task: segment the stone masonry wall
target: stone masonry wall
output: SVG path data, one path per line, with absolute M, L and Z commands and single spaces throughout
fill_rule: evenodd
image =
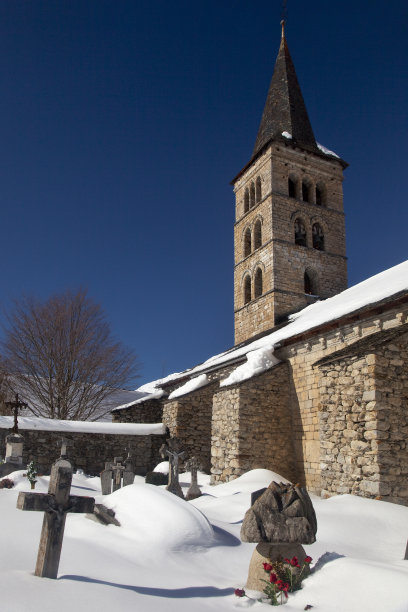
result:
M 296 480 L 293 446 L 291 437 L 292 425 L 288 402 L 289 396 L 289 379 L 288 364 L 282 363 L 261 375 L 230 387 L 219 388 L 214 396 L 212 434 L 212 482 L 230 480 L 252 469 L 263 468 L 272 470 L 291 480 Z
M 143 402 L 137 403 L 130 407 L 112 411 L 112 422 L 149 423 L 162 423 L 162 405 L 159 399 L 154 399 L 152 400 L 147 400 Z
M 83 469 L 86 474 L 97 475 L 104 469 L 104 462 L 112 460 L 116 456 L 127 457 L 126 447 L 130 443 L 132 447 L 132 454 L 135 472 L 140 475 L 144 475 L 155 467 L 161 460 L 159 453 L 159 448 L 167 436 L 161 435 L 135 435 L 101 434 L 70 432 L 55 432 L 25 429 L 20 432 L 24 437 L 23 460 L 26 464 L 33 460 L 39 473 L 49 474 L 51 466 L 59 456 L 62 436 L 68 440 L 68 455 L 73 464 L 74 469 Z M 5 448 L 5 439 L 10 430 L 0 429 L 0 448 L 4 450 L 0 453 L 4 456 Z
M 377 420 L 375 427 L 376 437 L 372 444 L 378 446 L 378 463 L 381 475 L 380 482 L 383 499 L 403 504 L 408 506 L 408 333 L 399 338 L 379 347 L 376 353 L 375 371 L 377 392 L 379 396 L 376 402 Z
M 169 428 L 171 436 L 175 436 L 180 438 L 186 451 L 187 455 L 195 455 L 201 464 L 203 471 L 210 472 L 212 401 L 213 395 L 219 383 L 215 382 L 200 388 L 195 391 L 172 400 L 165 400 L 163 403 L 163 423 Z
M 293 437 L 297 467 L 298 480 L 315 494 L 320 494 L 322 488 L 320 462 L 320 419 L 323 403 L 322 398 L 326 393 L 326 383 L 320 367 L 315 367 L 316 363 L 340 350 L 347 349 L 352 355 L 353 345 L 362 339 L 371 336 L 380 337 L 382 333 L 402 326 L 408 318 L 408 306 L 406 304 L 386 311 L 381 314 L 374 314 L 361 319 L 355 317 L 340 328 L 334 327 L 325 332 L 290 342 L 274 352 L 279 359 L 289 361 L 291 372 L 290 406 L 293 425 Z M 372 390 L 372 385 L 367 381 L 367 390 Z
M 374 347 L 367 355 L 341 358 L 320 368 L 324 376 L 325 394 L 322 389 L 321 437 L 322 457 L 322 478 L 323 494 L 350 493 L 368 497 L 381 496 L 384 500 L 408 505 L 408 450 L 407 446 L 408 432 L 408 335 L 404 334 L 401 338 L 393 338 Z

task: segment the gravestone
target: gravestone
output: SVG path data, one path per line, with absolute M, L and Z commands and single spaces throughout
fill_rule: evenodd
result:
M 123 458 L 121 457 L 115 457 L 113 462 L 105 462 L 105 469 L 100 474 L 102 495 L 108 495 L 122 487 L 133 484 L 135 475 L 132 466 L 132 460 L 129 454 L 124 464 L 122 464 Z
M 169 464 L 170 464 L 168 485 L 167 485 L 166 489 L 183 499 L 184 497 L 179 481 L 179 461 L 184 457 L 185 453 L 178 438 L 168 438 L 167 444 L 163 444 L 160 449 L 160 454 L 162 458 L 169 458 Z
M 202 493 L 198 485 L 197 478 L 197 472 L 199 465 L 197 458 L 193 456 L 186 462 L 185 466 L 187 470 L 190 470 L 191 474 L 191 483 L 186 495 L 186 500 L 191 500 L 200 497 Z
M 112 491 L 112 462 L 105 462 L 105 469 L 100 473 L 101 483 L 101 487 L 102 495 L 109 495 Z
M 71 463 L 66 456 L 66 444 L 63 442 L 60 458 L 52 465 L 48 494 L 25 492 L 20 492 L 17 501 L 17 509 L 32 511 L 44 511 L 44 516 L 35 572 L 36 576 L 56 579 L 57 577 L 63 539 L 66 516 L 67 512 L 82 513 L 93 513 L 95 498 L 70 495 L 70 490 L 73 472 Z
M 128 455 L 125 461 L 125 469 L 123 473 L 123 487 L 133 484 L 135 476 L 134 470 L 133 467 L 133 463 L 131 455 L 131 451 L 132 447 L 131 448 L 130 442 L 127 447 L 128 453 Z
M 272 482 L 262 493 L 258 492 L 257 499 L 246 513 L 241 528 L 241 541 L 246 542 L 253 542 L 257 543 L 251 559 L 246 587 L 255 590 L 263 591 L 265 574 L 262 563 L 272 564 L 281 558 L 291 558 L 295 556 L 302 560 L 307 556 L 301 544 L 312 544 L 316 539 L 317 524 L 316 517 L 312 503 L 306 490 L 296 485 Z
M 408 539 L 407 541 L 406 549 L 405 553 L 404 560 L 408 560 Z

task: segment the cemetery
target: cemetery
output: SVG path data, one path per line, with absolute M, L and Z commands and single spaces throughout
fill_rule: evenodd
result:
M 99 475 L 88 475 L 80 468 L 74 469 L 69 456 L 75 442 L 60 435 L 53 464 L 45 474 L 37 474 L 33 461 L 27 470 L 23 463 L 25 435 L 11 431 L 4 447 L 15 470 L 0 480 L 0 506 L 7 529 L 0 530 L 1 561 L 0 583 L 6 610 L 17 612 L 27 610 L 27 593 L 31 594 L 30 612 L 57 609 L 62 612 L 86 608 L 89 612 L 138 609 L 148 612 L 170 610 L 233 610 L 243 607 L 261 608 L 270 605 L 286 605 L 288 611 L 318 609 L 334 612 L 341 608 L 350 612 L 360 612 L 365 605 L 371 610 L 401 612 L 408 608 L 408 507 L 346 495 L 323 499 L 310 494 L 303 488 L 266 469 L 255 469 L 227 483 L 211 485 L 209 475 L 203 472 L 196 457 L 188 457 L 181 440 L 161 434 L 164 439 L 155 456 L 157 473 L 168 480 L 166 485 L 147 484 L 147 477 L 135 474 L 133 463 L 136 443 L 129 442 L 120 449 L 121 455 L 112 457 L 101 451 L 104 466 Z M 1 482 L 11 482 L 10 488 L 1 488 Z

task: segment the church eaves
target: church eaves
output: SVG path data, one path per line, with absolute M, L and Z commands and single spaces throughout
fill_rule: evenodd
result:
M 317 146 L 308 115 L 284 33 L 282 26 L 282 38 L 260 125 L 252 157 L 252 160 L 270 140 L 276 139 L 281 140 L 283 131 L 289 133 L 292 137 L 293 144 L 308 149 L 316 150 Z

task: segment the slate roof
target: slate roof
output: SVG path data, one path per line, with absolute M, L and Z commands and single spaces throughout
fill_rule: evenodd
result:
M 283 132 L 288 132 L 295 143 L 308 149 L 316 150 L 317 146 L 312 128 L 298 81 L 285 36 L 283 28 L 281 42 L 261 121 L 258 132 L 252 157 L 256 156 L 263 147 L 272 139 L 277 138 L 281 139 Z

